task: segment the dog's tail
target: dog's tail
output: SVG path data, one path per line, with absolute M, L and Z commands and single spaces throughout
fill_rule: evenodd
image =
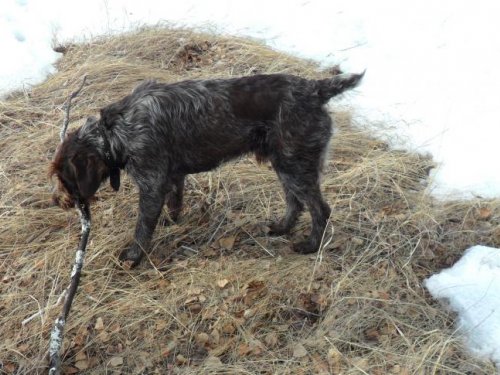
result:
M 318 95 L 323 104 L 325 103 L 333 97 L 342 93 L 347 90 L 351 89 L 357 86 L 360 82 L 364 75 L 366 70 L 359 74 L 344 73 L 336 75 L 332 78 L 320 80 L 317 81 L 317 89 Z

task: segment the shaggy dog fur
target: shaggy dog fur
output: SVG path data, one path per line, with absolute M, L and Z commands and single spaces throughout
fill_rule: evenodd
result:
M 99 119 L 90 117 L 84 125 L 68 135 L 58 149 L 50 170 L 51 175 L 55 175 L 59 183 L 53 199 L 62 208 L 72 208 L 76 201 L 87 201 L 93 197 L 99 187 L 108 177 L 115 191 L 119 188 L 120 170 L 124 170 L 133 178 L 139 189 L 139 210 L 134 243 L 120 254 L 120 259 L 137 265 L 148 248 L 165 200 L 172 219 L 176 220 L 181 210 L 185 175 L 212 170 L 225 161 L 253 152 L 258 161 L 270 161 L 282 183 L 287 203 L 286 213 L 281 220 L 271 225 L 271 234 L 282 235 L 291 230 L 305 205 L 312 216 L 312 230 L 308 239 L 293 246 L 294 250 L 301 253 L 317 252 L 331 210 L 323 198 L 320 189 L 319 178 L 332 130 L 332 120 L 324 108 L 329 99 L 358 84 L 364 74 L 341 74 L 324 80 L 309 80 L 290 75 L 276 74 L 271 75 L 257 75 L 233 79 L 193 80 L 169 84 L 146 81 L 139 85 L 131 94 L 101 110 Z

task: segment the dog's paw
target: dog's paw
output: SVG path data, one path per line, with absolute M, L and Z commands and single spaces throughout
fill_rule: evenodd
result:
M 172 222 L 173 223 L 175 224 L 179 222 L 180 218 L 180 214 L 181 214 L 180 210 L 171 210 L 169 213 L 170 218 Z
M 180 213 L 178 212 L 170 212 L 169 215 L 163 215 L 160 217 L 158 222 L 160 226 L 166 227 L 172 225 L 174 225 L 178 223 L 180 219 Z
M 142 251 L 135 246 L 131 246 L 126 248 L 120 253 L 119 260 L 123 267 L 129 269 L 136 267 L 140 262 L 142 258 Z
M 268 231 L 268 235 L 273 236 L 279 236 L 287 234 L 290 232 L 290 228 L 286 227 L 282 222 L 278 221 L 279 222 L 273 222 L 267 225 L 269 229 Z
M 313 253 L 318 251 L 319 246 L 309 241 L 305 240 L 298 243 L 293 244 L 292 246 L 292 250 L 297 253 L 304 254 L 308 254 Z

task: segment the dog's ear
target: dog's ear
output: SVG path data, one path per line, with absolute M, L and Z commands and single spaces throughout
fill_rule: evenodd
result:
M 115 167 L 110 170 L 110 184 L 114 191 L 118 191 L 120 187 L 120 169 Z
M 87 117 L 86 121 L 83 127 L 85 127 L 83 128 L 89 127 L 96 123 L 99 120 L 94 116 L 91 116 Z
M 76 182 L 81 198 L 88 199 L 94 195 L 98 189 L 102 181 L 102 172 L 103 174 L 101 163 L 96 155 L 87 155 L 77 154 L 71 159 L 71 163 L 76 180 Z

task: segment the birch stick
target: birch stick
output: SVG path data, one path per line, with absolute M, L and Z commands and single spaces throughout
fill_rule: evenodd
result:
M 70 311 L 73 299 L 76 293 L 81 275 L 85 252 L 91 228 L 91 220 L 90 209 L 88 203 L 78 202 L 77 205 L 80 213 L 81 225 L 81 236 L 71 274 L 71 280 L 61 314 L 56 320 L 50 336 L 49 353 L 49 375 L 59 375 L 61 363 L 60 354 L 60 350 L 62 346 L 64 330 L 65 324 Z

